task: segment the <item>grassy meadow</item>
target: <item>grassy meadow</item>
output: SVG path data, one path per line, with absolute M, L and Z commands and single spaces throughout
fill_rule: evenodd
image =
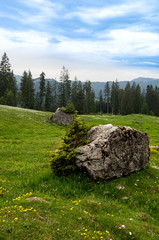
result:
M 159 152 L 154 147 L 150 147 L 151 151 L 150 162 L 144 170 L 134 173 L 126 177 L 109 181 L 104 180 L 100 181 L 94 181 L 88 178 L 86 174 L 73 174 L 67 177 L 58 177 L 53 174 L 49 167 L 49 157 L 50 151 L 55 150 L 58 146 L 60 139 L 65 133 L 67 127 L 48 122 L 53 113 L 23 109 L 0 105 L 0 240 L 16 240 L 27 239 L 33 240 L 38 239 L 42 240 L 81 239 L 89 239 L 123 240 L 128 239 L 135 240 L 144 240 L 159 239 Z M 150 139 L 150 145 L 155 145 L 159 146 L 159 118 L 154 116 L 138 115 L 121 116 L 105 115 L 86 115 L 80 117 L 85 119 L 91 126 L 110 123 L 114 125 L 127 126 L 147 132 Z

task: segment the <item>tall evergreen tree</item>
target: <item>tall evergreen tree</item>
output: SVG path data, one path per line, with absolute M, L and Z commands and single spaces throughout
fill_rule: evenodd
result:
M 9 58 L 8 58 L 6 53 L 4 53 L 2 57 L 1 63 L 0 66 L 0 97 L 4 97 L 5 92 L 7 89 L 9 78 L 11 70 L 11 66 L 9 62 Z
M 141 89 L 138 83 L 135 90 L 134 99 L 134 113 L 139 114 L 137 113 L 141 113 L 142 101 Z
M 29 69 L 28 74 L 28 91 L 29 89 L 28 94 L 28 101 L 29 99 L 28 104 L 29 108 L 33 109 L 34 107 L 34 94 L 35 96 L 34 84 L 31 72 Z
M 0 64 L 0 102 L 6 104 L 16 106 L 17 93 L 16 80 L 14 76 L 13 71 L 11 71 L 11 65 L 9 61 L 9 59 L 6 53 L 4 53 L 2 57 L 2 60 Z
M 51 89 L 51 85 L 49 81 L 47 82 L 46 91 L 45 106 L 45 110 L 47 111 L 51 111 L 52 109 L 52 96 L 51 91 L 52 93 Z
M 56 110 L 58 106 L 58 102 L 56 101 L 58 101 L 57 96 L 58 96 L 57 87 L 58 85 L 56 79 L 53 83 L 52 90 L 52 110 L 53 112 L 56 111 Z
M 71 93 L 71 101 L 75 107 L 75 109 L 77 109 L 78 101 L 77 93 L 78 87 L 78 81 L 76 76 L 72 84 Z
M 159 88 L 156 86 L 154 91 L 155 95 L 155 101 L 154 114 L 157 116 L 159 116 Z
M 77 111 L 78 111 L 79 114 L 83 114 L 84 112 L 84 93 L 83 86 L 81 82 L 82 81 L 78 81 L 77 86 L 77 101 L 75 106 Z
M 110 89 L 109 82 L 106 82 L 104 90 L 104 96 L 106 103 L 107 107 L 107 111 L 106 111 L 108 115 L 109 111 L 110 97 Z
M 66 103 L 66 105 L 68 101 L 69 103 L 71 99 L 71 82 L 69 78 L 69 73 L 67 69 L 65 69 L 65 76 L 64 81 L 65 85 L 66 97 L 66 101 L 65 99 Z
M 25 108 L 33 109 L 34 107 L 34 85 L 31 72 L 29 69 L 28 74 L 25 70 L 21 79 L 21 89 L 20 87 L 21 93 L 21 105 Z
M 40 95 L 39 90 L 37 93 L 36 91 L 35 98 L 35 108 L 36 110 L 40 110 L 41 109 L 40 104 Z
M 90 81 L 86 81 L 84 84 L 84 94 L 85 98 L 84 103 L 84 110 L 86 114 L 92 113 L 91 112 L 91 103 L 92 105 L 91 98 L 91 91 L 92 93 L 91 83 Z
M 40 91 L 39 96 L 40 94 L 40 110 L 44 110 L 44 105 L 45 91 L 45 74 L 43 71 L 40 75 L 40 88 L 39 86 Z
M 129 82 L 127 82 L 124 92 L 123 97 L 122 95 L 121 106 L 121 114 L 125 115 L 133 113 L 133 101 L 132 97 L 133 95 L 131 91 L 132 91 L 131 87 Z
M 21 106 L 25 108 L 26 106 L 27 108 L 28 94 L 28 84 L 27 86 L 28 79 L 28 75 L 26 71 L 24 71 L 23 73 L 23 77 L 22 75 L 20 86 L 21 85 L 20 89 L 21 97 Z
M 103 91 L 101 89 L 99 92 L 99 110 L 102 114 L 103 112 L 104 109 L 103 108 Z
M 6 104 L 12 106 L 16 106 L 17 104 L 17 92 L 16 79 L 13 73 L 13 71 L 10 71 L 12 72 L 8 75 L 10 75 L 8 79 L 8 84 L 7 88 L 5 92 L 6 96 L 5 98 Z M 10 93 L 9 95 L 8 97 L 8 93 Z
M 153 114 L 154 113 L 155 99 L 155 95 L 154 90 L 152 85 L 147 85 L 146 92 L 146 104 L 147 102 L 149 114 Z
M 117 79 L 115 83 L 113 80 L 111 91 L 111 103 L 112 113 L 115 114 L 115 115 L 119 113 L 119 82 L 118 84 Z
M 91 104 L 90 113 L 95 113 L 96 108 L 95 103 L 95 93 L 93 89 L 91 92 Z
M 60 81 L 58 89 L 59 101 L 59 105 L 60 107 L 64 106 L 65 107 L 67 102 L 70 101 L 71 97 L 71 82 L 69 78 L 69 74 L 67 69 L 63 66 L 63 67 L 60 74 Z

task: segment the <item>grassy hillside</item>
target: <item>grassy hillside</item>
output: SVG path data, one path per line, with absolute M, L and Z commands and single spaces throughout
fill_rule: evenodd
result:
M 73 174 L 68 177 L 56 177 L 50 170 L 48 165 L 49 151 L 56 149 L 61 137 L 65 134 L 66 127 L 55 124 L 50 124 L 48 120 L 52 114 L 50 113 L 9 107 L 0 105 L 0 239 L 31 239 L 54 240 L 69 239 L 111 239 L 120 240 L 131 239 L 142 240 L 159 239 L 159 228 L 158 224 L 159 220 L 158 212 L 159 200 L 159 170 L 155 167 L 159 167 L 159 152 L 151 147 L 151 153 L 150 162 L 146 169 L 123 178 L 110 181 L 93 181 L 83 174 L 75 175 Z M 97 115 L 81 116 L 91 125 L 95 125 L 111 123 L 115 125 L 126 125 L 141 130 L 146 131 L 149 135 L 151 145 L 159 145 L 159 118 L 155 117 L 140 115 L 121 116 Z

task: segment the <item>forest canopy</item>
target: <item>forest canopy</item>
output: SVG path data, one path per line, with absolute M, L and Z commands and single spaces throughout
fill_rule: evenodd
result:
M 127 82 L 125 89 L 120 89 L 118 81 L 112 82 L 111 87 L 109 81 L 105 82 L 104 88 L 99 91 L 98 97 L 95 96 L 91 81 L 82 82 L 76 78 L 72 81 L 70 80 L 69 71 L 63 66 L 60 73 L 59 80 L 54 82 L 46 81 L 45 73 L 43 72 L 39 74 L 39 88 L 37 92 L 35 89 L 34 80 L 31 71 L 24 71 L 21 80 L 19 89 L 18 90 L 16 79 L 13 73 L 9 59 L 6 53 L 4 53 L 0 64 L 0 104 L 15 106 L 32 109 L 55 112 L 58 107 L 66 107 L 67 103 L 72 103 L 79 114 L 93 114 L 97 113 L 118 114 L 124 115 L 131 114 L 136 114 L 140 113 L 159 116 L 159 87 L 150 85 L 147 85 L 146 89 L 142 90 L 139 84 Z

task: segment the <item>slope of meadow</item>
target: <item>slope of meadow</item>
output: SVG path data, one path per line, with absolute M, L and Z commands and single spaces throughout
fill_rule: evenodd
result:
M 61 137 L 65 134 L 66 127 L 51 123 L 48 120 L 52 114 L 47 112 L 43 112 L 10 107 L 0 105 L 0 239 L 43 239 L 47 240 L 52 239 L 58 240 L 65 239 L 111 239 L 120 240 L 131 239 L 142 240 L 159 239 L 159 228 L 158 224 L 159 220 L 159 169 L 159 152 L 151 146 L 151 153 L 150 162 L 146 169 L 132 174 L 126 177 L 109 181 L 100 181 L 96 182 L 90 179 L 84 174 L 77 175 L 73 174 L 67 177 L 58 177 L 51 173 L 48 162 L 49 158 L 49 152 L 57 148 Z M 88 116 L 81 116 L 91 125 L 95 125 L 111 123 L 114 125 L 130 126 L 139 130 L 146 131 L 149 135 L 151 145 L 159 145 L 159 118 L 150 116 L 140 115 L 119 116 L 105 115 L 90 115 Z

